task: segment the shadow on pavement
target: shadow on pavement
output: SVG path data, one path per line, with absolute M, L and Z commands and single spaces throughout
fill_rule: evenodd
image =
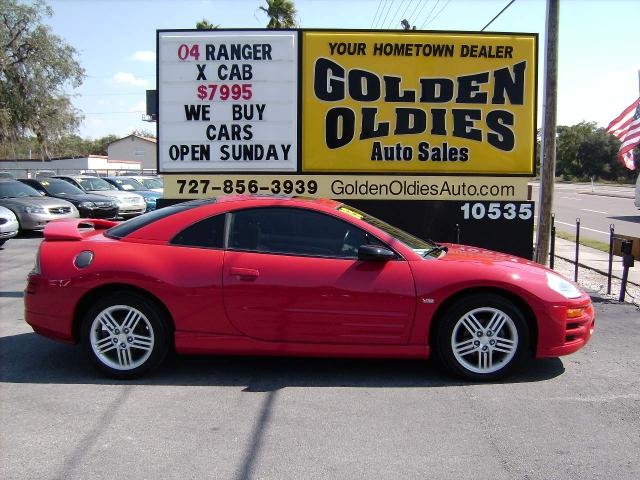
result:
M 183 356 L 171 355 L 160 367 L 143 378 L 130 381 L 119 381 L 108 379 L 93 369 L 80 347 L 56 342 L 32 333 L 0 337 L 0 383 L 111 384 L 210 386 L 245 386 L 244 390 L 250 392 L 274 391 L 286 387 L 395 387 L 444 387 L 470 384 L 452 378 L 446 374 L 436 362 L 416 360 L 375 360 L 275 357 Z M 557 377 L 565 371 L 560 359 L 531 360 L 519 373 L 500 383 L 538 382 Z

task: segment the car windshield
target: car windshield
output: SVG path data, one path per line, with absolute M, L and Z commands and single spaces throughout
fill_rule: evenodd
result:
M 45 190 L 51 195 L 67 196 L 72 195 L 84 194 L 84 192 L 78 188 L 71 184 L 63 180 L 55 179 L 41 180 L 40 183 Z
M 34 197 L 40 197 L 42 196 L 38 191 L 33 188 L 18 181 L 10 181 L 4 182 L 0 182 L 0 198 Z
M 135 180 L 130 178 L 118 177 L 120 178 L 116 178 L 110 179 L 119 185 L 120 189 L 130 191 L 143 190 L 147 190 L 142 184 Z
M 109 183 L 105 180 L 101 178 L 97 177 L 86 177 L 77 179 L 77 180 L 85 190 L 90 191 L 99 191 L 118 190 L 117 188 Z
M 163 183 L 159 179 L 153 178 L 142 178 L 144 179 L 139 179 L 140 183 L 142 183 L 146 188 L 151 189 L 163 188 Z
M 426 241 L 412 235 L 377 218 L 349 206 L 341 205 L 338 210 L 361 220 L 381 230 L 400 241 L 420 255 L 425 256 L 429 255 L 438 257 L 443 248 L 430 241 Z

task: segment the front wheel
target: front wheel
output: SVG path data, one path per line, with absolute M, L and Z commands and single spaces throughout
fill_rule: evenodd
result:
M 528 356 L 529 332 L 526 320 L 522 314 L 512 302 L 498 295 L 490 294 L 486 295 L 473 295 L 457 302 L 446 313 L 438 331 L 436 347 L 443 364 L 453 373 L 466 379 L 483 381 L 500 379 L 511 373 Z
M 122 292 L 113 294 L 95 304 L 85 315 L 82 330 L 82 345 L 96 367 L 110 377 L 122 379 L 139 377 L 162 362 L 169 348 L 168 328 L 163 313 L 144 297 L 133 293 Z

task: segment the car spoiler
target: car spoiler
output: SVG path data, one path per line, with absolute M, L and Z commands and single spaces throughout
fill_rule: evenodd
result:
M 45 227 L 44 232 L 44 239 L 48 241 L 77 241 L 82 240 L 87 233 L 87 228 L 92 231 L 99 230 L 104 230 L 112 227 L 118 224 L 117 222 L 103 219 L 64 219 L 49 222 Z

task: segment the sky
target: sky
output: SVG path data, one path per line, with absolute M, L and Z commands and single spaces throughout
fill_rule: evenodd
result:
M 155 63 L 156 29 L 175 29 L 194 28 L 197 21 L 204 19 L 223 28 L 264 28 L 268 21 L 266 14 L 257 8 L 265 0 L 48 0 L 54 12 L 47 21 L 52 31 L 77 49 L 79 61 L 87 76 L 82 86 L 72 91 L 74 105 L 85 115 L 78 133 L 83 137 L 96 138 L 111 134 L 125 136 L 135 129 L 155 132 L 155 124 L 141 121 L 145 108 L 145 90 L 156 88 Z M 560 18 L 557 121 L 561 125 L 572 125 L 584 120 L 605 126 L 639 96 L 640 46 L 637 29 L 640 24 L 640 0 L 560 0 Z M 295 0 L 299 24 L 303 28 L 370 29 L 400 29 L 400 19 L 406 18 L 419 29 L 435 31 L 442 30 L 479 31 L 510 2 L 504 0 Z M 536 33 L 540 34 L 539 53 L 539 110 L 537 118 L 540 123 L 543 86 L 546 0 L 517 0 L 484 31 Z

